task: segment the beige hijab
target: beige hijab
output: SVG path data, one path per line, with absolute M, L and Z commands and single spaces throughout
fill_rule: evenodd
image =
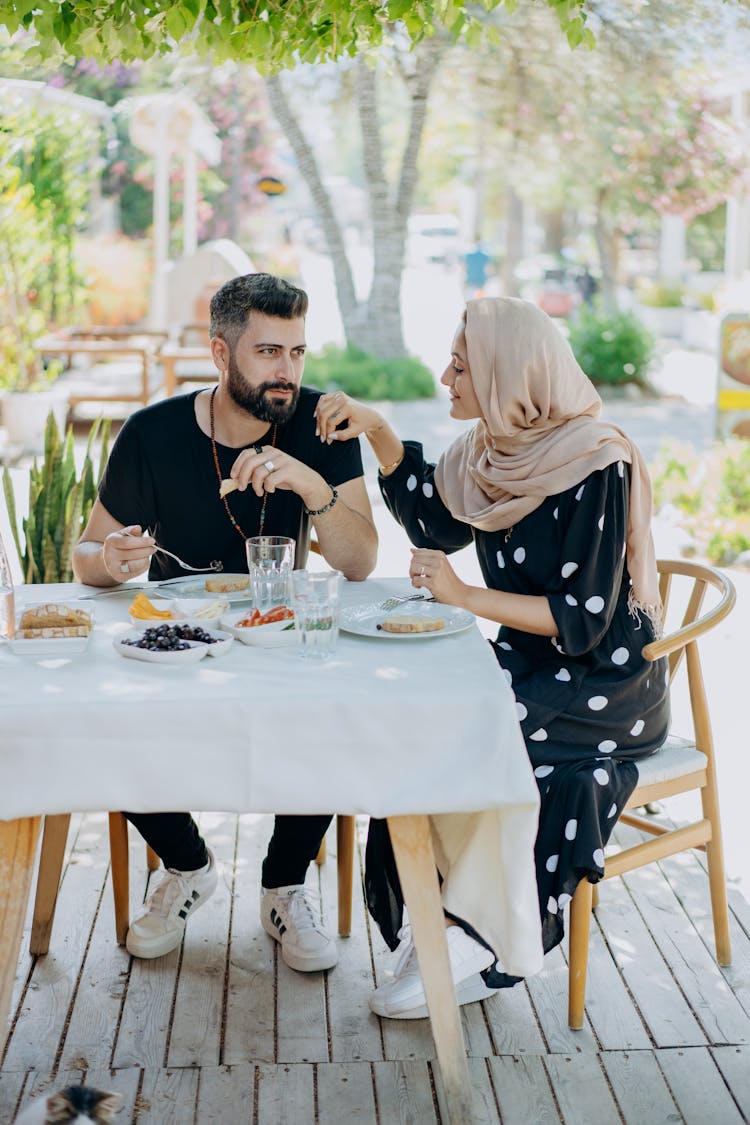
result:
M 644 610 L 656 625 L 660 616 L 658 581 L 651 529 L 651 485 L 641 452 L 617 426 L 599 420 L 602 399 L 579 366 L 565 338 L 550 318 L 532 303 L 512 298 L 483 298 L 466 303 L 466 343 L 471 379 L 484 417 L 450 446 L 438 463 L 434 479 L 441 498 L 455 518 L 483 530 L 492 531 L 511 527 L 539 506 L 546 497 L 569 489 L 593 472 L 620 460 L 632 465 L 626 559 L 632 583 L 631 609 Z

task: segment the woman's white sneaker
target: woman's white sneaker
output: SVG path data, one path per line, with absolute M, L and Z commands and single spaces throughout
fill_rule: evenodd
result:
M 379 1016 L 397 1019 L 413 1019 L 428 1017 L 426 998 L 411 934 L 407 933 L 402 943 L 403 947 L 392 978 L 371 992 L 369 1003 L 371 1010 Z M 470 937 L 459 927 L 454 925 L 447 928 L 446 937 L 452 974 L 459 1004 L 471 1002 L 494 994 L 495 990 L 488 989 L 478 975 L 481 970 L 490 966 L 495 960 L 493 953 Z
M 314 906 L 311 900 L 317 897 L 303 885 L 290 885 L 271 889 L 261 888 L 261 922 L 266 932 L 280 943 L 283 961 L 291 968 L 301 972 L 318 971 L 332 968 L 337 963 L 338 955 L 335 940 L 322 924 L 318 901 Z
M 209 861 L 207 865 L 195 871 L 183 872 L 167 868 L 158 884 L 131 921 L 126 940 L 126 948 L 131 955 L 145 959 L 158 957 L 166 954 L 178 947 L 182 939 L 188 918 L 209 899 L 217 884 L 217 873 L 213 853 L 208 849 Z

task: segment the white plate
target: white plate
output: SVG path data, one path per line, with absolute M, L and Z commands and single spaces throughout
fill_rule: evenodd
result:
M 191 598 L 199 598 L 204 599 L 224 597 L 232 604 L 250 600 L 249 578 L 248 574 L 222 573 L 218 577 L 230 579 L 245 579 L 248 583 L 243 590 L 228 592 L 206 590 L 206 576 L 200 576 L 189 578 L 176 582 L 172 581 L 168 584 L 158 588 L 158 592 L 161 597 L 172 599 Z
M 409 641 L 435 638 L 457 633 L 470 627 L 475 621 L 474 615 L 460 608 L 436 603 L 422 604 L 410 602 L 391 611 L 386 611 L 377 603 L 343 609 L 340 614 L 340 627 L 342 631 L 362 636 Z M 432 619 L 441 618 L 446 623 L 442 629 L 426 632 L 402 633 L 391 633 L 376 627 L 391 616 L 423 617 Z
M 154 651 L 140 648 L 123 642 L 130 640 L 140 639 L 142 633 L 135 631 L 123 637 L 113 640 L 113 647 L 123 657 L 152 663 L 173 664 L 188 664 L 195 663 L 207 656 L 211 646 L 198 642 L 186 642 L 189 647 L 183 650 L 173 651 Z
M 164 623 L 197 626 L 210 630 L 218 626 L 220 616 L 227 611 L 229 603 L 227 597 L 218 595 L 214 598 L 178 599 L 174 601 L 163 599 L 150 599 L 152 604 L 156 609 L 169 611 L 173 616 L 166 618 L 161 617 L 149 618 L 138 618 L 128 614 L 132 628 L 142 630 Z M 199 610 L 216 606 L 217 611 L 209 616 L 200 616 Z
M 94 619 L 93 611 L 86 609 L 92 619 L 92 626 L 86 637 L 30 638 L 16 637 L 7 641 L 10 651 L 17 655 L 42 656 L 68 655 L 79 654 L 85 651 L 88 646 L 93 631 Z M 16 615 L 16 627 L 19 628 L 23 609 Z M 28 604 L 24 609 L 33 609 L 34 605 Z
M 235 622 L 242 618 L 243 614 L 239 611 L 222 616 L 220 620 L 220 626 L 243 644 L 264 647 L 281 647 L 297 644 L 297 634 L 294 628 L 294 619 L 290 618 L 264 625 L 250 626 L 236 626 Z

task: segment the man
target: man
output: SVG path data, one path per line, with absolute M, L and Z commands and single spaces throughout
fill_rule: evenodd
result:
M 184 573 L 174 561 L 155 550 L 156 542 L 198 568 L 218 558 L 227 572 L 246 571 L 245 539 L 258 533 L 292 536 L 297 542 L 296 566 L 304 565 L 312 523 L 324 560 L 351 580 L 364 580 L 376 564 L 377 538 L 357 443 L 324 442 L 317 434 L 315 410 L 320 393 L 301 386 L 304 365 L 307 294 L 283 280 L 267 274 L 249 274 L 229 281 L 214 294 L 210 308 L 211 353 L 219 375 L 217 387 L 159 402 L 130 416 L 114 445 L 86 528 L 75 550 L 74 569 L 79 582 L 109 587 L 148 570 L 149 579 L 164 579 Z M 262 868 L 261 921 L 267 932 L 280 943 L 284 962 L 301 972 L 328 969 L 337 962 L 337 949 L 304 891 L 305 874 L 331 822 L 331 816 L 278 816 Z M 214 861 L 189 813 L 126 814 L 164 863 L 166 873 L 131 924 L 126 943 L 131 955 L 148 958 L 162 955 L 179 946 L 188 917 L 207 900 L 218 882 Z M 220 480 L 231 476 L 239 488 L 222 499 L 219 494 Z

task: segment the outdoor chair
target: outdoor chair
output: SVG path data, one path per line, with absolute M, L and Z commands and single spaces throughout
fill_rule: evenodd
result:
M 644 647 L 643 656 L 651 662 L 667 655 L 670 685 L 685 656 L 694 737 L 692 741 L 671 734 L 658 752 L 638 763 L 639 781 L 625 808 L 630 810 L 679 794 L 700 790 L 703 817 L 680 827 L 670 827 L 624 810 L 618 821 L 652 835 L 653 839 L 623 849 L 606 857 L 604 880 L 620 875 L 685 850 L 698 848 L 706 852 L 717 961 L 722 966 L 730 965 L 731 957 L 727 900 L 714 751 L 706 692 L 701 667 L 697 640 L 721 622 L 731 612 L 737 598 L 730 579 L 714 568 L 687 561 L 658 561 L 661 594 L 666 616 L 673 577 L 688 580 L 674 585 L 688 586 L 688 598 L 680 627 Z M 596 890 L 587 879 L 582 879 L 571 901 L 569 927 L 569 1027 L 580 1030 L 583 1024 L 590 925 Z M 709 586 L 720 592 L 719 602 L 701 616 L 702 603 Z

